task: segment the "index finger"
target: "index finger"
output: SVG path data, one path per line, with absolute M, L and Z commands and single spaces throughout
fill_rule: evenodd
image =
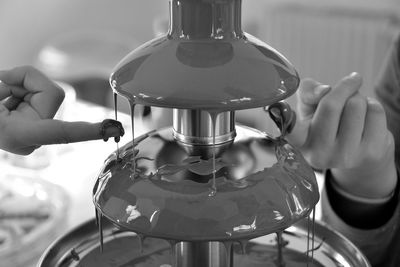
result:
M 332 143 L 337 134 L 343 109 L 348 99 L 358 91 L 362 84 L 362 77 L 357 73 L 353 73 L 339 81 L 325 97 L 319 103 L 316 111 L 311 123 L 312 125 L 311 130 L 313 131 L 311 134 L 316 137 L 311 142 L 322 144 Z
M 62 144 L 80 142 L 101 139 L 107 139 L 111 137 L 115 137 L 117 138 L 124 135 L 124 130 L 121 123 L 117 121 L 109 119 L 99 123 L 92 123 L 80 121 L 71 122 L 47 119 L 49 120 L 44 120 L 28 121 L 23 124 L 21 123 L 15 123 L 11 126 L 9 128 L 16 140 L 21 140 L 23 146 L 31 146 L 55 144 Z
M 312 117 L 316 109 L 321 98 L 329 92 L 331 88 L 327 85 L 324 85 L 310 78 L 306 78 L 301 81 L 297 93 L 297 111 L 298 109 L 300 119 L 308 119 Z

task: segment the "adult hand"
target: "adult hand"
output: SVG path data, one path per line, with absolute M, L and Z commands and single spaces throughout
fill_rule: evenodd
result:
M 397 178 L 394 157 L 394 143 L 392 134 L 387 129 L 385 112 L 381 104 L 374 99 L 362 96 L 359 91 L 362 84 L 362 78 L 358 73 L 353 73 L 341 80 L 332 88 L 310 79 L 306 79 L 301 82 L 298 92 L 298 120 L 292 132 L 288 137 L 291 142 L 301 149 L 309 163 L 316 169 L 330 169 L 335 180 L 342 189 L 356 196 L 371 198 L 382 198 L 391 194 L 396 186 Z
M 53 119 L 64 98 L 64 91 L 56 84 L 35 68 L 28 66 L 22 66 L 6 71 L 0 71 L 0 148 L 7 151 L 18 154 L 25 155 L 29 154 L 42 145 L 68 143 L 115 137 L 117 141 L 124 133 L 122 126 L 119 122 L 112 120 L 106 120 L 100 123 L 76 122 L 67 122 Z

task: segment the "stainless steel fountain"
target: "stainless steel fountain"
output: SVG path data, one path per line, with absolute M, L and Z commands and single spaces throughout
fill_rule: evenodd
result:
M 77 245 L 66 255 L 58 251 L 58 266 L 99 266 L 108 261 L 89 261 L 90 257 L 97 259 L 116 252 L 111 265 L 100 266 L 159 266 L 192 267 L 270 266 L 340 266 L 326 264 L 314 256 L 314 246 L 304 245 L 302 253 L 290 247 L 294 238 L 287 229 L 310 215 L 319 199 L 318 188 L 314 172 L 301 155 L 284 137 L 295 124 L 295 114 L 283 100 L 295 92 L 299 84 L 298 74 L 288 60 L 273 48 L 241 30 L 241 0 L 170 0 L 170 27 L 166 34 L 142 45 L 127 56 L 117 65 L 110 78 L 110 83 L 114 93 L 126 98 L 131 103 L 132 119 L 136 105 L 154 106 L 173 109 L 173 126 L 156 130 L 137 137 L 117 150 L 107 158 L 93 189 L 93 199 L 96 208 L 100 242 L 104 255 L 93 255 L 93 234 L 86 237 L 85 246 Z M 280 130 L 281 136 L 275 136 L 235 123 L 235 110 L 265 107 Z M 277 237 L 264 242 L 266 250 L 273 248 L 265 258 L 255 260 L 258 246 L 248 245 L 248 241 L 275 233 Z M 131 249 L 132 253 L 126 251 L 125 236 L 142 241 L 142 251 Z M 251 253 L 238 254 L 235 243 L 240 243 L 244 250 L 249 249 Z M 115 265 L 119 254 L 128 257 L 127 263 Z M 67 244 L 72 240 L 65 236 L 58 244 Z M 50 262 L 52 257 L 44 257 L 41 263 Z M 323 251 L 323 241 L 315 237 Z M 311 235 L 309 230 L 304 240 L 310 240 Z M 113 237 L 121 241 L 119 245 L 113 242 Z M 82 234 L 82 226 L 74 234 Z M 167 245 L 159 247 L 163 239 Z

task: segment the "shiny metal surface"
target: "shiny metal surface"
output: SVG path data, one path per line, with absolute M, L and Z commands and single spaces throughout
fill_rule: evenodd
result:
M 94 220 L 89 220 L 73 230 L 67 233 L 54 242 L 45 252 L 38 263 L 36 267 L 71 267 L 82 266 L 82 262 L 90 258 L 96 256 L 99 263 L 98 265 L 83 265 L 86 267 L 120 267 L 133 259 L 137 258 L 142 259 L 141 266 L 148 267 L 161 266 L 161 264 L 166 264 L 163 266 L 170 266 L 172 261 L 171 256 L 171 248 L 169 244 L 161 240 L 151 239 L 145 242 L 143 253 L 139 253 L 139 237 L 132 233 L 128 232 L 122 232 L 117 229 L 108 221 L 105 225 L 104 232 L 105 244 L 106 248 L 113 248 L 113 254 L 117 249 L 120 253 L 116 253 L 114 257 L 110 256 L 111 252 L 103 254 L 99 253 L 98 231 Z M 319 246 L 314 252 L 314 261 L 318 262 L 325 267 L 350 267 L 354 266 L 361 267 L 369 267 L 371 266 L 365 257 L 350 241 L 334 230 L 325 224 L 318 222 L 315 225 L 315 247 Z M 304 220 L 284 231 L 283 238 L 289 242 L 288 247 L 303 254 L 307 246 L 307 222 Z M 271 246 L 275 246 L 274 235 L 268 235 L 252 240 L 247 247 L 248 254 L 242 256 L 239 252 L 234 255 L 237 262 L 244 262 L 243 258 L 247 257 L 253 260 L 250 265 L 238 264 L 233 267 L 241 267 L 268 266 L 265 262 L 257 265 L 261 258 L 257 256 L 257 251 L 251 250 L 251 245 L 256 244 Z M 150 262 L 146 265 L 146 258 L 149 259 L 153 255 L 153 259 L 160 255 L 160 251 L 165 251 L 167 255 L 167 259 L 159 265 L 154 265 L 154 261 Z M 133 238 L 130 246 L 125 246 L 120 240 L 127 237 Z M 153 254 L 148 254 L 151 250 Z M 90 254 L 96 252 L 97 255 Z M 139 259 L 135 262 L 139 264 Z
M 175 109 L 173 111 L 173 134 L 176 139 L 184 143 L 200 145 L 213 145 L 213 129 L 214 125 L 209 112 L 201 110 Z M 222 112 L 215 117 L 215 144 L 221 144 L 232 140 L 236 137 L 235 126 L 235 118 L 233 110 L 232 112 Z
M 223 267 L 228 266 L 227 259 L 227 255 L 225 246 L 220 242 L 179 242 L 171 249 L 173 250 L 172 254 L 175 258 L 175 266 L 178 267 Z
M 134 148 L 131 142 L 120 148 L 119 159 L 114 152 L 106 161 L 93 190 L 93 197 L 96 208 L 119 227 L 149 236 L 181 241 L 215 241 L 251 238 L 282 230 L 308 215 L 319 200 L 318 186 L 313 171 L 298 151 L 283 139 L 272 139 L 264 133 L 244 126 L 236 126 L 237 135 L 234 141 L 216 146 L 215 173 L 216 192 L 212 195 L 213 171 L 212 146 L 190 146 L 174 140 L 171 127 L 151 132 L 135 139 Z

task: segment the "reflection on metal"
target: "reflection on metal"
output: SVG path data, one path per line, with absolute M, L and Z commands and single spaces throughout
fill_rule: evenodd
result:
M 57 240 L 48 248 L 39 261 L 38 267 L 52 266 L 57 267 L 67 267 L 88 266 L 105 267 L 108 261 L 112 261 L 117 266 L 121 266 L 130 262 L 141 263 L 145 266 L 146 262 L 152 258 L 154 265 L 147 266 L 173 266 L 171 256 L 173 252 L 169 243 L 160 239 L 147 238 L 143 244 L 143 252 L 140 253 L 138 237 L 134 233 L 118 230 L 108 221 L 104 219 L 104 244 L 106 253 L 100 254 L 99 249 L 99 236 L 94 220 L 90 220 L 77 227 Z M 319 221 L 315 226 L 314 263 L 319 265 L 310 265 L 311 267 L 316 266 L 333 267 L 346 266 L 371 267 L 362 253 L 350 242 L 340 234 Z M 242 250 L 239 244 L 233 243 L 233 260 L 239 264 L 233 266 L 247 267 L 262 266 L 268 266 L 269 260 L 274 259 L 277 252 L 277 242 L 275 234 L 252 239 L 246 246 L 246 254 L 242 254 Z M 307 239 L 307 222 L 303 220 L 287 229 L 281 234 L 286 249 L 296 252 L 300 255 L 305 255 L 305 243 Z M 175 252 L 180 247 L 184 252 L 186 243 L 172 243 Z M 225 255 L 224 246 L 214 242 L 212 246 Z M 301 260 L 301 257 L 297 257 L 293 260 Z M 283 258 L 287 257 L 283 252 Z M 285 265 L 289 266 L 299 266 L 297 265 Z
M 173 109 L 173 134 L 176 139 L 184 143 L 191 145 L 213 145 L 213 125 L 211 117 L 207 111 L 182 109 Z M 235 128 L 235 119 L 234 112 L 222 112 L 216 117 L 215 130 L 215 144 L 219 144 L 231 141 L 236 137 Z
M 107 159 L 93 189 L 93 200 L 99 213 L 100 241 L 108 253 L 100 255 L 93 249 L 79 256 L 82 260 L 76 260 L 80 250 L 76 246 L 72 266 L 99 266 L 108 260 L 119 267 L 141 263 L 153 266 L 198 267 L 231 267 L 235 264 L 242 267 L 255 267 L 254 263 L 291 267 L 303 263 L 310 267 L 322 267 L 322 263 L 309 257 L 310 246 L 306 246 L 307 253 L 301 252 L 294 237 L 281 232 L 304 218 L 309 217 L 319 199 L 319 192 L 314 172 L 299 152 L 284 139 L 293 127 L 296 117 L 288 105 L 281 101 L 294 93 L 299 85 L 298 74 L 288 60 L 272 48 L 241 30 L 241 0 L 170 0 L 170 28 L 167 34 L 151 41 L 134 50 L 117 65 L 110 77 L 110 84 L 115 93 L 127 98 L 131 106 L 133 140 L 120 148 Z M 136 104 L 174 108 L 174 125 L 136 138 L 134 130 L 134 109 Z M 273 138 L 254 129 L 235 125 L 234 110 L 269 106 L 269 113 L 281 131 L 281 136 Z M 124 233 L 114 235 L 114 240 L 103 238 L 102 220 L 103 216 L 120 229 L 135 232 L 138 236 Z M 248 240 L 278 232 L 278 241 L 263 243 Z M 243 256 L 239 254 L 234 242 L 239 242 Z M 139 240 L 138 248 L 131 244 L 131 240 Z M 154 238 L 165 239 L 166 244 Z M 307 245 L 311 236 L 308 230 Z M 299 238 L 304 243 L 304 235 Z M 310 250 L 314 251 L 314 241 Z
M 236 240 L 255 237 L 283 230 L 309 214 L 319 200 L 319 193 L 314 173 L 299 152 L 282 139 L 274 139 L 256 130 L 242 126 L 236 126 L 237 135 L 234 141 L 217 145 L 216 149 L 215 168 L 217 193 L 213 196 L 209 196 L 213 175 L 213 167 L 212 146 L 200 146 L 184 144 L 174 139 L 172 127 L 153 132 L 137 139 L 134 151 L 131 142 L 120 148 L 120 159 L 113 155 L 106 161 L 94 190 L 94 201 L 97 208 L 108 218 L 122 228 L 149 236 L 184 241 L 225 240 Z M 131 178 L 133 150 L 135 154 L 136 174 Z M 233 231 L 244 225 L 251 226 L 247 231 Z M 107 184 L 103 181 L 107 175 Z M 157 220 L 153 219 L 156 212 Z

